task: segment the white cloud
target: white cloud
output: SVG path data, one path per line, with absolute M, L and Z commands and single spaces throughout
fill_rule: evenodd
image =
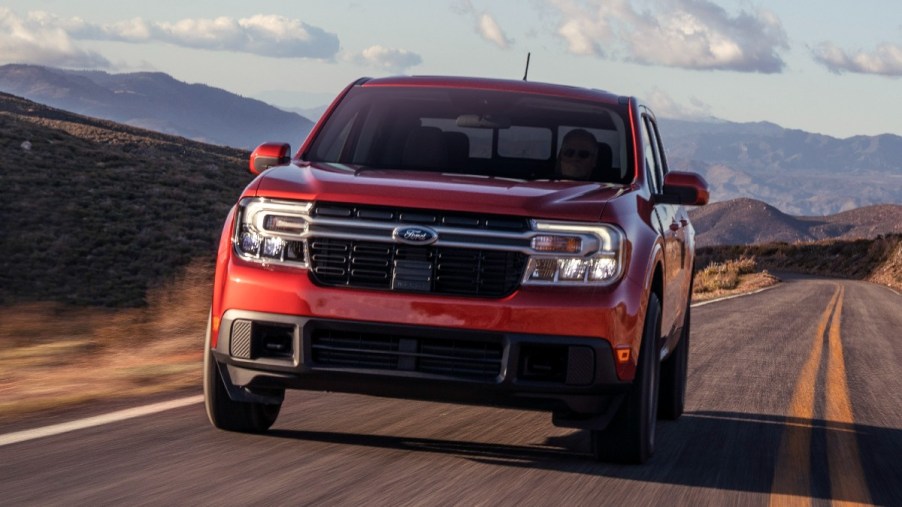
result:
M 825 66 L 832 72 L 838 74 L 845 72 L 872 74 L 895 77 L 902 76 L 902 46 L 888 43 L 879 44 L 873 52 L 859 51 L 853 54 L 845 51 L 830 42 L 825 42 L 812 49 L 812 55 L 815 60 Z
M 29 13 L 46 30 L 62 34 L 69 40 L 103 40 L 136 43 L 162 42 L 184 47 L 220 51 L 233 51 L 280 58 L 308 58 L 328 60 L 334 58 L 340 48 L 337 35 L 307 24 L 299 20 L 275 15 L 257 15 L 239 19 L 227 17 L 184 19 L 172 23 L 149 21 L 139 18 L 104 24 L 91 23 L 79 18 L 63 19 L 47 13 Z
M 386 48 L 380 45 L 375 45 L 365 49 L 359 53 L 351 55 L 348 59 L 356 63 L 369 66 L 374 68 L 393 73 L 403 73 L 409 68 L 422 63 L 422 59 L 419 54 L 403 49 Z
M 479 19 L 479 23 L 478 27 L 480 35 L 486 40 L 491 42 L 498 46 L 499 48 L 506 49 L 510 46 L 511 42 L 507 37 L 495 19 L 489 13 L 482 13 Z
M 648 0 L 648 9 L 640 12 L 633 5 L 633 0 L 547 0 L 561 13 L 558 35 L 566 41 L 569 51 L 575 54 L 620 59 L 648 65 L 658 65 L 700 70 L 729 70 L 745 72 L 775 73 L 782 71 L 785 64 L 778 52 L 788 48 L 787 36 L 779 19 L 771 12 L 764 10 L 752 12 L 743 11 L 733 17 L 718 5 L 706 0 Z
M 94 52 L 82 50 L 76 46 L 66 30 L 49 22 L 50 16 L 41 12 L 30 13 L 24 19 L 7 8 L 0 7 L 0 63 L 24 63 L 62 67 L 79 68 L 106 68 L 110 66 L 110 62 L 102 56 Z
M 567 43 L 570 52 L 579 55 L 592 55 L 602 57 L 606 55 L 603 45 L 615 39 L 615 34 L 608 20 L 617 18 L 627 19 L 633 15 L 632 10 L 624 0 L 612 0 L 608 2 L 600 2 L 595 5 L 587 5 L 577 0 L 551 0 L 551 4 L 559 10 L 563 18 L 558 29 L 558 33 Z
M 238 19 L 227 17 L 191 19 L 185 19 L 172 23 L 155 23 L 143 21 L 139 18 L 130 21 L 100 26 L 98 35 L 85 37 L 132 42 L 159 41 L 190 48 L 241 52 L 270 57 L 332 59 L 339 50 L 338 36 L 298 20 L 281 16 L 260 14 L 251 17 Z
M 485 40 L 492 43 L 502 49 L 508 49 L 514 41 L 509 39 L 495 18 L 486 11 L 478 12 L 469 0 L 460 0 L 452 4 L 451 10 L 459 15 L 470 16 L 474 19 L 475 25 L 475 31 Z

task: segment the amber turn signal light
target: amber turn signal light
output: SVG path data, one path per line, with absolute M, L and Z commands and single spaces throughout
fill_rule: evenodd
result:
M 619 364 L 623 364 L 629 362 L 631 355 L 631 349 L 627 347 L 628 348 L 616 348 L 616 359 Z

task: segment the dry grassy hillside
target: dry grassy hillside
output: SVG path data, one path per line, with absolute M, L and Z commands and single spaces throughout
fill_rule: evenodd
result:
M 754 259 L 757 268 L 772 271 L 785 271 L 869 281 L 902 290 L 902 234 L 894 234 L 870 240 L 826 240 L 804 243 L 772 243 L 760 245 L 744 245 L 699 248 L 696 267 L 701 270 L 713 263 L 722 263 L 738 259 Z
M 148 289 L 180 273 L 194 258 L 214 259 L 216 239 L 228 209 L 251 178 L 246 169 L 247 152 L 205 144 L 52 109 L 10 95 L 0 94 L 0 176 L 5 196 L 0 205 L 0 304 L 41 301 L 113 307 L 143 306 Z

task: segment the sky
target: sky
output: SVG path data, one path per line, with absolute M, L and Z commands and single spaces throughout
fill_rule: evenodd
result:
M 117 0 L 0 0 L 0 64 L 25 63 L 76 69 L 98 69 L 113 73 L 159 71 L 189 83 L 202 83 L 287 108 L 311 108 L 327 104 L 345 86 L 359 77 L 395 75 L 446 75 L 522 79 L 530 53 L 528 80 L 604 89 L 617 94 L 639 96 L 661 117 L 692 119 L 716 118 L 736 122 L 770 121 L 785 127 L 838 137 L 902 133 L 902 2 L 891 0 L 792 2 L 784 0 L 295 0 Z

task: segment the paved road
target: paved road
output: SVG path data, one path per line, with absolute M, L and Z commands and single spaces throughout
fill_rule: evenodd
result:
M 257 436 L 225 433 L 211 429 L 199 404 L 58 435 L 0 446 L 0 505 L 178 505 L 310 505 L 828 505 L 831 499 L 841 502 L 902 506 L 902 297 L 884 288 L 860 282 L 797 279 L 761 293 L 694 308 L 687 413 L 678 421 L 659 424 L 658 452 L 646 466 L 613 466 L 590 461 L 586 433 L 552 427 L 546 414 L 318 393 L 289 393 L 281 416 L 270 434 Z M 23 428 L 0 428 L 0 434 Z

